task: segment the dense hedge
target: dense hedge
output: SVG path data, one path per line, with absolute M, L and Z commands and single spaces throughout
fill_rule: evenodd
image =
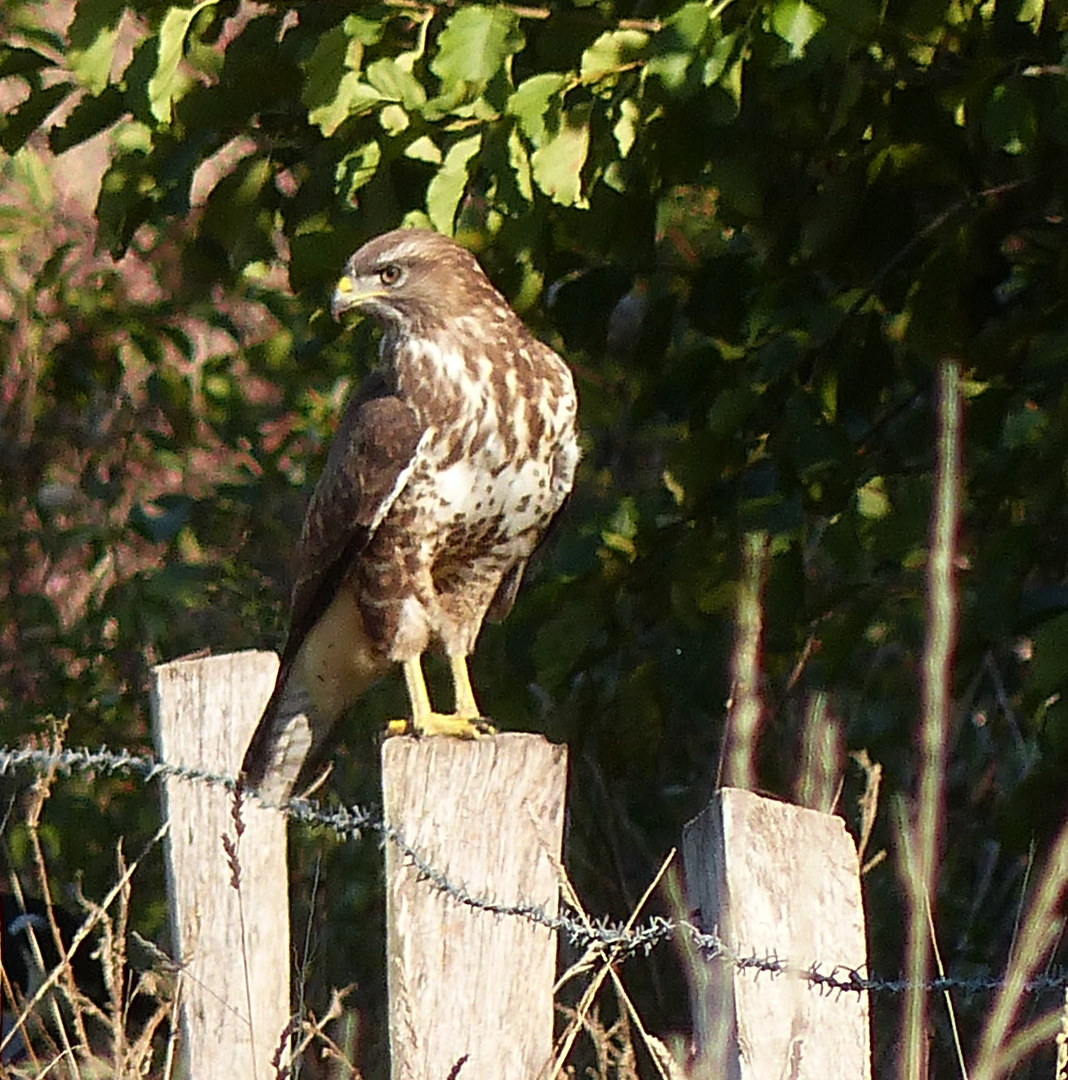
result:
M 890 798 L 912 792 L 935 423 L 933 386 L 939 359 L 958 358 L 967 390 L 960 644 L 939 924 L 946 965 L 960 972 L 999 965 L 1008 950 L 1029 844 L 1043 845 L 1062 814 L 1068 741 L 1068 521 L 1068 320 L 1066 8 L 1043 0 L 721 0 L 717 3 L 554 2 L 543 8 L 409 3 L 168 4 L 78 0 L 68 26 L 51 6 L 8 2 L 0 13 L 0 85 L 15 104 L 0 119 L 0 344 L 0 710 L 5 740 L 41 735 L 44 716 L 68 716 L 70 742 L 144 745 L 147 665 L 191 651 L 280 644 L 291 541 L 345 390 L 372 362 L 370 327 L 342 333 L 325 314 L 326 296 L 344 258 L 365 238 L 403 222 L 434 226 L 467 242 L 534 329 L 567 356 L 578 376 L 585 456 L 577 491 L 506 624 L 486 629 L 472 668 L 485 705 L 503 727 L 540 729 L 572 746 L 570 865 L 591 910 L 622 915 L 716 780 L 742 534 L 763 529 L 771 541 L 765 597 L 763 786 L 793 793 L 812 695 L 825 691 L 843 743 L 883 763 Z M 317 904 L 328 906 L 311 992 L 360 977 L 359 1006 L 372 1018 L 380 1002 L 377 851 L 326 850 Z M 112 783 L 68 787 L 53 808 L 56 875 L 104 874 L 84 857 L 151 827 L 152 801 Z M 330 787 L 345 800 L 374 797 L 376 728 L 404 703 L 396 684 L 383 684 L 360 710 Z M 893 855 L 867 877 L 874 968 L 892 975 L 900 962 L 896 843 L 887 813 L 875 833 Z M 80 214 L 52 190 L 65 156 L 106 129 L 113 149 L 93 214 Z M 651 1028 L 684 1027 L 684 993 L 664 953 L 633 974 Z M 295 840 L 297 880 L 311 879 L 323 842 Z M 845 759 L 842 810 L 852 821 L 858 774 Z M 876 1035 L 886 1062 L 895 1027 L 884 1017 Z M 964 1003 L 966 1034 L 988 1002 Z M 951 1062 L 951 1040 L 940 1028 L 933 1052 Z M 160 906 L 144 901 L 143 926 L 159 926 Z

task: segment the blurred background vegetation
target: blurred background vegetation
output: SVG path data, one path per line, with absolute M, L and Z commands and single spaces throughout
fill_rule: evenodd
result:
M 438 228 L 468 243 L 529 324 L 575 367 L 585 456 L 575 494 L 504 624 L 485 628 L 472 668 L 485 707 L 502 728 L 542 731 L 572 748 L 567 864 L 589 911 L 623 918 L 718 780 L 743 536 L 768 534 L 761 691 L 766 713 L 757 772 L 762 790 L 803 800 L 814 713 L 830 717 L 829 789 L 853 829 L 864 777 L 847 752 L 863 749 L 886 770 L 873 846 L 891 856 L 865 876 L 872 970 L 892 977 L 901 967 L 900 845 L 887 804 L 914 791 L 939 361 L 957 359 L 965 379 L 965 505 L 959 538 L 960 619 L 943 859 L 935 913 L 945 966 L 960 976 L 1002 968 L 1028 878 L 1064 815 L 1068 735 L 1068 235 L 1068 7 L 1060 0 L 552 0 L 544 6 L 208 0 L 188 8 L 130 0 L 4 0 L 0 20 L 0 723 L 5 744 L 46 743 L 60 721 L 68 743 L 149 748 L 146 690 L 150 665 L 195 651 L 281 646 L 293 540 L 345 393 L 374 362 L 371 327 L 340 331 L 325 306 L 342 261 L 367 237 L 405 222 Z M 332 987 L 357 981 L 351 1003 L 365 1075 L 384 1076 L 381 853 L 298 831 L 291 837 L 296 941 L 316 905 L 306 995 L 321 1011 Z M 59 786 L 44 818 L 52 879 L 106 892 L 116 837 L 145 840 L 158 824 L 156 793 L 125 782 L 80 780 Z M 377 800 L 377 731 L 405 702 L 392 679 L 372 691 L 347 728 L 326 799 Z M 687 1031 L 685 992 L 673 955 L 662 949 L 626 974 L 651 1031 Z M 149 864 L 135 889 L 134 925 L 164 942 L 162 867 Z M 897 1000 L 876 1001 L 876 1074 L 888 1075 L 895 1055 Z M 25 870 L 28 848 L 16 813 L 3 834 L 5 873 Z M 934 1068 L 956 1067 L 947 1022 L 932 1015 Z M 959 1000 L 966 1050 L 990 998 Z M 1015 1075 L 1049 1075 L 1042 1055 Z

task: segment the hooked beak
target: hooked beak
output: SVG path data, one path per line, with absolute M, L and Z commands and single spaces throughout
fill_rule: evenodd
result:
M 378 299 L 387 295 L 383 289 L 360 287 L 360 282 L 345 274 L 338 280 L 330 302 L 330 309 L 332 317 L 337 320 L 347 311 L 359 307 L 368 300 Z

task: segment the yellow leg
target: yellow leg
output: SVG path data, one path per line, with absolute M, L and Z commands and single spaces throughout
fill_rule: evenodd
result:
M 464 656 L 450 658 L 456 698 L 456 711 L 451 714 L 442 714 L 432 711 L 419 657 L 403 661 L 403 671 L 412 712 L 411 721 L 397 720 L 389 723 L 387 734 L 401 734 L 409 730 L 421 735 L 448 735 L 461 738 L 476 738 L 482 734 L 495 734 L 494 727 L 479 721 L 479 710 L 471 687 Z
M 466 656 L 457 655 L 449 657 L 454 688 L 455 712 L 459 716 L 474 720 L 478 719 L 481 715 L 470 681 Z
M 421 730 L 425 719 L 432 712 L 429 697 L 421 667 L 421 657 L 416 657 L 403 662 L 403 672 L 411 708 L 413 725 L 416 730 Z

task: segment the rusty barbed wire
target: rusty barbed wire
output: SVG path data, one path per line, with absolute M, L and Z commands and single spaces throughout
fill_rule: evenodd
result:
M 464 883 L 455 883 L 410 845 L 399 830 L 387 824 L 377 810 L 356 805 L 328 809 L 311 800 L 293 798 L 281 806 L 252 795 L 257 802 L 303 824 L 327 829 L 346 841 L 360 840 L 365 832 L 377 834 L 381 843 L 394 843 L 423 880 L 458 903 L 496 915 L 521 918 L 561 935 L 576 949 L 598 955 L 613 964 L 650 951 L 684 934 L 708 959 L 719 959 L 741 970 L 777 976 L 791 974 L 826 992 L 904 993 L 911 985 L 907 978 L 880 978 L 839 963 L 825 970 L 817 963 L 802 967 L 774 954 L 746 954 L 727 945 L 715 931 L 707 931 L 689 921 L 654 915 L 631 927 L 604 917 L 588 922 L 568 914 L 553 914 L 533 903 L 508 904 L 479 894 Z M 22 771 L 67 775 L 87 773 L 135 776 L 146 782 L 166 778 L 236 790 L 237 778 L 207 770 L 163 762 L 149 755 L 136 755 L 124 750 L 74 748 L 55 751 L 26 748 L 0 747 L 0 778 Z M 1005 979 L 989 974 L 935 977 L 922 984 L 930 992 L 955 990 L 970 994 L 999 990 Z M 1068 988 L 1068 968 L 1051 969 L 1027 982 L 1025 990 L 1033 995 Z

